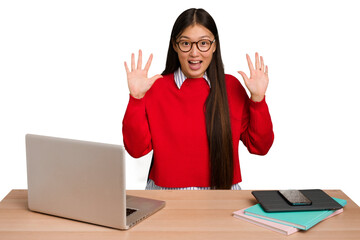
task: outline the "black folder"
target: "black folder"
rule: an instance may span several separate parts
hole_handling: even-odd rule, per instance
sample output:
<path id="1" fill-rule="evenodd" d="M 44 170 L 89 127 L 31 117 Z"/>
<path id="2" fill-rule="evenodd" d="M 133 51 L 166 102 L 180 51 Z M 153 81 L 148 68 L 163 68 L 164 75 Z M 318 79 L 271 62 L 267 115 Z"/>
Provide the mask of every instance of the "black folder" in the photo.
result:
<path id="1" fill-rule="evenodd" d="M 323 191 L 319 189 L 312 189 L 308 190 L 300 190 L 306 197 L 312 201 L 312 205 L 296 206 L 292 205 L 287 202 L 278 191 L 274 190 L 264 191 L 252 191 L 252 193 L 266 212 L 275 212 L 298 211 L 323 210 L 335 210 L 340 209 L 343 207 L 338 203 L 331 197 Z"/>

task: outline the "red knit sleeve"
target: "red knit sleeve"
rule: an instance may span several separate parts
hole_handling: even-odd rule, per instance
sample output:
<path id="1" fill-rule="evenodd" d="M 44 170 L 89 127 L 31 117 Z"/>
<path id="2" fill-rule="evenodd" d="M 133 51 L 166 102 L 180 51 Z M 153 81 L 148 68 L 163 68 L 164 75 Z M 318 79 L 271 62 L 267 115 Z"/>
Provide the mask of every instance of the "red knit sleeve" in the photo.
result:
<path id="1" fill-rule="evenodd" d="M 235 138 L 242 141 L 250 153 L 261 155 L 265 155 L 269 150 L 272 145 L 274 138 L 273 127 L 268 107 L 265 98 L 260 102 L 255 102 L 251 100 L 247 94 L 245 89 L 239 81 L 238 79 L 230 75 L 226 75 L 227 89 L 231 119 L 233 117 L 234 122 L 238 122 L 241 126 L 240 128 L 235 127 L 234 130 L 238 132 L 234 132 Z"/>
<path id="2" fill-rule="evenodd" d="M 255 102 L 248 98 L 248 104 L 244 105 L 249 107 L 248 109 L 244 109 L 242 119 L 243 123 L 247 125 L 245 129 L 247 129 L 241 134 L 240 138 L 250 153 L 261 155 L 266 155 L 272 145 L 274 140 L 274 136 L 272 123 L 268 107 L 265 98 L 260 102 Z"/>
<path id="3" fill-rule="evenodd" d="M 124 116 L 122 129 L 123 135 L 124 146 L 127 151 L 132 157 L 137 158 L 144 156 L 152 150 L 151 136 L 145 108 L 145 98 L 139 99 L 134 98 L 130 95 L 129 102 Z"/>

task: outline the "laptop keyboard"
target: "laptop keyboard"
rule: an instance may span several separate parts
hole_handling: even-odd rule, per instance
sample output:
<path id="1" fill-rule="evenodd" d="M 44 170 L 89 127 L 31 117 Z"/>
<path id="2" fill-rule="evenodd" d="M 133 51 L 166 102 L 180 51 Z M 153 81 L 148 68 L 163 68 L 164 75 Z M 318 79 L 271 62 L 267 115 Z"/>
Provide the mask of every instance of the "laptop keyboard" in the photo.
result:
<path id="1" fill-rule="evenodd" d="M 136 209 L 126 208 L 126 216 L 128 216 L 137 211 Z"/>

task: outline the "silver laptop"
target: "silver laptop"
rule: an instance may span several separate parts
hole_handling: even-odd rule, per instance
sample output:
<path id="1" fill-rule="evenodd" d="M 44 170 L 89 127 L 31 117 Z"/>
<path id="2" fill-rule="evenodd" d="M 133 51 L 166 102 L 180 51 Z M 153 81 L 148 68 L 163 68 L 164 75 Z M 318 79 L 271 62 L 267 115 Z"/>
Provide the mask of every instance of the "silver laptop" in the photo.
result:
<path id="1" fill-rule="evenodd" d="M 126 195 L 125 172 L 125 154 L 123 146 L 58 138 L 27 134 L 26 140 L 27 175 L 28 185 L 28 206 L 30 210 L 114 228 L 125 230 L 159 210 L 165 206 L 165 201 L 149 199 Z"/>

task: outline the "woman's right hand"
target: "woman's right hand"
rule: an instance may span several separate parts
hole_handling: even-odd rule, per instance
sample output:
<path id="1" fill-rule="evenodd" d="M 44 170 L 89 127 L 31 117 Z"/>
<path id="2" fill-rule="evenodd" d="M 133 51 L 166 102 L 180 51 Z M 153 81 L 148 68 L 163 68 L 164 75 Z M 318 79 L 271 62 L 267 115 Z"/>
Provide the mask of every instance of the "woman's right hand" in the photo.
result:
<path id="1" fill-rule="evenodd" d="M 135 65 L 135 58 L 134 54 L 132 54 L 131 59 L 131 72 L 129 69 L 126 62 L 124 62 L 125 67 L 127 75 L 127 80 L 129 89 L 131 96 L 135 98 L 140 99 L 144 97 L 146 93 L 151 87 L 157 79 L 162 78 L 162 75 L 156 75 L 150 78 L 147 77 L 148 71 L 150 67 L 152 61 L 153 55 L 151 54 L 146 64 L 144 69 L 142 69 L 142 52 L 140 49 L 138 58 L 137 67 Z"/>

